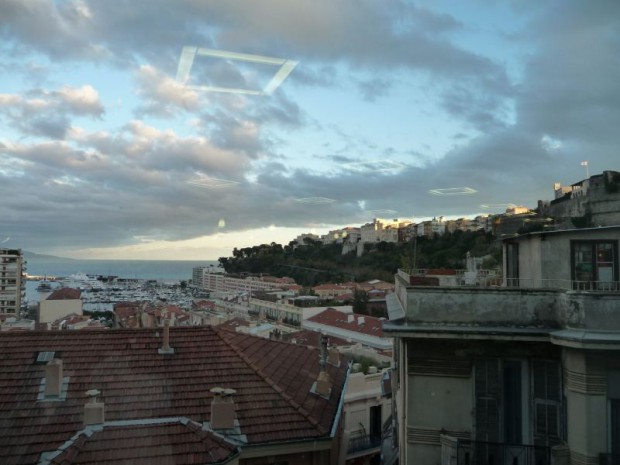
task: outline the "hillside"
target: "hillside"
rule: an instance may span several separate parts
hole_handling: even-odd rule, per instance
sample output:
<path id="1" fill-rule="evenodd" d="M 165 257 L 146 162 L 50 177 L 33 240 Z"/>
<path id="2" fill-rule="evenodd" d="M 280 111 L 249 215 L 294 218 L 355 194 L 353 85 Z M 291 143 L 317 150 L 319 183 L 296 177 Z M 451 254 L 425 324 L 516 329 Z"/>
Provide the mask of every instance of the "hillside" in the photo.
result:
<path id="1" fill-rule="evenodd" d="M 312 286 L 323 283 L 353 280 L 360 282 L 372 279 L 393 280 L 393 276 L 399 267 L 410 268 L 414 265 L 418 268 L 464 268 L 467 251 L 474 257 L 487 257 L 486 267 L 494 267 L 500 262 L 501 248 L 489 232 L 456 232 L 432 238 L 418 238 L 415 250 L 413 242 L 399 244 L 383 242 L 375 244 L 366 244 L 365 254 L 358 258 L 354 252 L 345 255 L 341 254 L 342 246 L 337 244 L 322 245 L 319 241 L 293 248 L 294 242 L 284 246 L 274 243 L 233 250 L 231 257 L 220 257 L 219 262 L 227 273 L 238 273 L 267 274 L 280 277 L 290 276 L 303 286 Z"/>

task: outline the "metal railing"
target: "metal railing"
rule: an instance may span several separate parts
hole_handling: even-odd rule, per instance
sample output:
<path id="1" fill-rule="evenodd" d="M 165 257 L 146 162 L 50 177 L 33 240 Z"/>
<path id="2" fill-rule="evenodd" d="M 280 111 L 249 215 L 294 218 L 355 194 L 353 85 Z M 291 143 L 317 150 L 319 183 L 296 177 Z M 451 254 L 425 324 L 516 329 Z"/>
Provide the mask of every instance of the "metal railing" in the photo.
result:
<path id="1" fill-rule="evenodd" d="M 347 451 L 348 455 L 349 454 L 360 452 L 371 449 L 379 448 L 381 444 L 381 437 L 377 435 L 377 436 L 364 435 L 349 439 Z"/>
<path id="2" fill-rule="evenodd" d="M 497 443 L 477 441 L 459 440 L 457 444 L 457 465 L 550 465 L 550 447 L 517 444 Z"/>
<path id="3" fill-rule="evenodd" d="M 600 454 L 599 455 L 599 465 L 620 465 L 620 454 L 602 453 Z"/>
<path id="4" fill-rule="evenodd" d="M 620 291 L 620 281 L 586 281 L 555 279 L 536 279 L 514 278 L 506 278 L 506 287 L 533 288 L 539 288 L 558 289 L 584 291 L 592 291 L 615 292 Z"/>
<path id="5" fill-rule="evenodd" d="M 477 276 L 467 279 L 461 274 L 443 276 L 439 277 L 445 280 L 443 286 L 454 287 L 479 287 L 496 288 L 500 287 L 519 288 L 548 289 L 553 289 L 602 292 L 620 292 L 620 281 L 588 281 L 564 279 L 511 278 L 498 275 L 479 273 L 485 270 L 479 270 Z M 400 269 L 398 272 L 399 276 L 409 282 L 410 277 L 429 277 L 421 272 L 426 270 L 404 270 Z M 439 286 L 439 281 L 435 285 Z"/>

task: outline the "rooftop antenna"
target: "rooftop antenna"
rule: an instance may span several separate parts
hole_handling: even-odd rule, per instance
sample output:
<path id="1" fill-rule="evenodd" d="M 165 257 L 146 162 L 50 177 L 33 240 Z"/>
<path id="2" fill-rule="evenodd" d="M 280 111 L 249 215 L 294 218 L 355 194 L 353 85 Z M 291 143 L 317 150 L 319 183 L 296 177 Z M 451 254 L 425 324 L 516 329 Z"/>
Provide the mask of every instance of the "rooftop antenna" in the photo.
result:
<path id="1" fill-rule="evenodd" d="M 586 173 L 586 179 L 589 179 L 589 173 L 588 160 L 585 160 L 580 163 L 581 165 L 581 166 L 585 167 Z"/>

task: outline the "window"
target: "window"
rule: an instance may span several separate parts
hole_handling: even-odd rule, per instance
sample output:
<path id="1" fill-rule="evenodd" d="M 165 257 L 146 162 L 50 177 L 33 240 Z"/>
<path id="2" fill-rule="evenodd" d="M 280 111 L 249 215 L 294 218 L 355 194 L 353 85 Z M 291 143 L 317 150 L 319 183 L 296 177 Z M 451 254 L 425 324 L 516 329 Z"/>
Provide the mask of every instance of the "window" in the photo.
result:
<path id="1" fill-rule="evenodd" d="M 571 241 L 572 259 L 572 272 L 573 288 L 579 290 L 610 290 L 618 288 L 618 250 L 617 241 Z"/>
<path id="2" fill-rule="evenodd" d="M 518 287 L 519 285 L 518 278 L 519 280 L 519 247 L 518 243 L 512 243 L 508 242 L 506 245 L 506 271 L 507 285 L 513 287 Z"/>

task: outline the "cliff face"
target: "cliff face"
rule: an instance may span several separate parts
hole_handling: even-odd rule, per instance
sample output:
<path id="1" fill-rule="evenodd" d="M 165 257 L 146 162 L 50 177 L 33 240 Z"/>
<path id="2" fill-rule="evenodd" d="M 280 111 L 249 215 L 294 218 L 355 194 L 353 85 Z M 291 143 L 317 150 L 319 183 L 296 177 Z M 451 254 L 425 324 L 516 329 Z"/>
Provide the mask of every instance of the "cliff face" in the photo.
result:
<path id="1" fill-rule="evenodd" d="M 608 226 L 620 224 L 620 173 L 615 171 L 604 171 L 601 175 L 597 175 L 571 186 L 573 190 L 554 200 L 547 202 L 539 201 L 539 210 L 542 215 L 553 217 L 558 226 L 569 228 L 595 226 Z"/>

